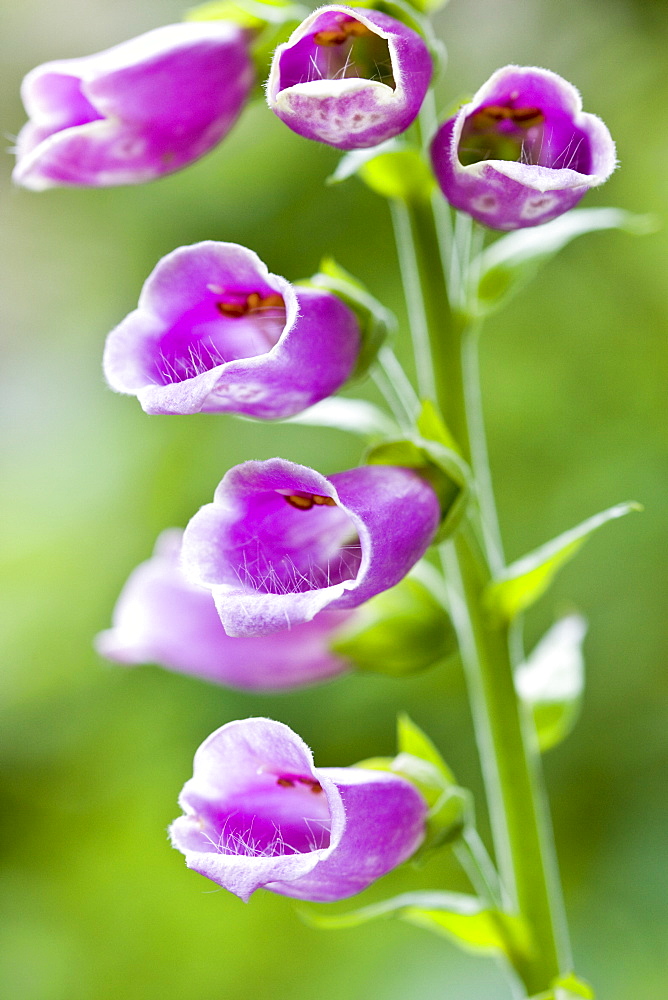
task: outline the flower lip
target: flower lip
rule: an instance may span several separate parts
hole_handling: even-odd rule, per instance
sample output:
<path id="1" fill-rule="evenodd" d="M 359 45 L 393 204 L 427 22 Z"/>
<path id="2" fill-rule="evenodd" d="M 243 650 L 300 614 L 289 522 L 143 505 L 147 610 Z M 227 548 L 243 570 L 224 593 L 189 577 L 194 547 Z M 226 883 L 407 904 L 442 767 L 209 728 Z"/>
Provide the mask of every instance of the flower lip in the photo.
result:
<path id="1" fill-rule="evenodd" d="M 490 167 L 511 179 L 530 184 L 542 192 L 582 186 L 588 188 L 604 182 L 615 167 L 614 145 L 599 117 L 583 111 L 580 94 L 574 86 L 553 72 L 545 69 L 510 65 L 496 71 L 470 102 L 461 109 L 454 120 L 451 139 L 455 171 L 480 176 Z M 604 132 L 607 139 L 599 149 Z"/>
<path id="2" fill-rule="evenodd" d="M 312 754 L 304 742 L 284 724 L 260 717 L 227 724 L 212 734 L 195 753 L 193 778 L 185 784 L 178 802 L 186 815 L 175 821 L 170 830 L 173 844 L 186 855 L 186 864 L 247 900 L 257 888 L 279 880 L 292 881 L 309 873 L 338 848 L 346 823 L 341 796 L 334 781 L 315 769 Z"/>
<path id="3" fill-rule="evenodd" d="M 315 471 L 277 458 L 263 462 L 250 461 L 227 472 L 216 491 L 213 503 L 205 506 L 192 518 L 184 534 L 183 563 L 187 577 L 211 590 L 225 630 L 231 636 L 267 635 L 310 620 L 322 609 L 341 610 L 355 607 L 398 582 L 419 559 L 431 541 L 439 519 L 438 501 L 431 487 L 411 470 L 386 466 L 365 466 L 326 478 Z"/>
<path id="4" fill-rule="evenodd" d="M 368 531 L 364 521 L 342 503 L 333 482 L 313 470 L 276 459 L 265 462 L 247 462 L 227 473 L 216 492 L 213 502 L 230 511 L 235 508 L 225 537 L 218 526 L 219 536 L 230 552 L 243 555 L 234 563 L 219 562 L 208 567 L 200 565 L 203 583 L 237 585 L 247 592 L 277 596 L 305 595 L 314 591 L 327 591 L 334 597 L 355 585 L 358 576 L 367 567 Z"/>
<path id="5" fill-rule="evenodd" d="M 244 33 L 238 26 L 223 22 L 168 24 L 104 51 L 83 57 L 57 60 L 38 66 L 25 76 L 20 93 L 30 119 L 18 136 L 14 182 L 37 191 L 60 185 L 103 186 L 144 182 L 182 168 L 214 147 L 232 127 L 249 93 L 255 76 Z"/>
<path id="6" fill-rule="evenodd" d="M 137 309 L 109 335 L 104 358 L 105 374 L 113 389 L 135 392 L 147 412 L 178 412 L 179 398 L 185 396 L 183 412 L 195 412 L 203 408 L 223 375 L 232 379 L 237 370 L 245 371 L 248 358 L 274 358 L 297 321 L 298 305 L 295 290 L 285 279 L 271 273 L 254 252 L 236 244 L 208 241 L 176 250 L 162 259 L 143 287 Z M 137 351 L 136 336 L 142 339 L 141 349 Z"/>
<path id="7" fill-rule="evenodd" d="M 419 34 L 390 16 L 371 9 L 329 5 L 315 10 L 275 52 L 267 85 L 267 100 L 273 111 L 298 134 L 344 149 L 372 147 L 405 130 L 417 115 L 431 78 L 432 64 L 427 47 Z"/>

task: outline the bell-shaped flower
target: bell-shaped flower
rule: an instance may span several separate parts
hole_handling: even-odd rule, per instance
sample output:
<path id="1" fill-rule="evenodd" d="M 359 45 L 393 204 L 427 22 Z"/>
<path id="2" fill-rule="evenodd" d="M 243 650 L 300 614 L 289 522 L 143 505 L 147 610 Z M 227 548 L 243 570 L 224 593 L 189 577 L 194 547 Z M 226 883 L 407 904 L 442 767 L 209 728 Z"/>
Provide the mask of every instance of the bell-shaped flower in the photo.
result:
<path id="1" fill-rule="evenodd" d="M 572 85 L 556 74 L 543 68 L 511 66 L 497 70 L 460 112 L 440 127 L 432 143 L 431 154 L 436 177 L 445 197 L 456 208 L 468 213 L 480 222 L 494 229 L 510 230 L 537 225 L 549 221 L 576 205 L 588 190 L 605 182 L 614 170 L 616 163 L 614 143 L 605 124 L 597 116 L 583 112 L 580 94 Z"/>
<path id="2" fill-rule="evenodd" d="M 426 45 L 419 34 L 388 15 L 368 8 L 329 5 L 319 8 L 307 17 L 286 42 L 276 49 L 267 86 L 267 99 L 270 107 L 285 124 L 298 134 L 346 150 L 374 146 L 404 131 L 417 116 L 431 80 L 432 61 Z"/>
<path id="3" fill-rule="evenodd" d="M 185 813 L 169 828 L 173 846 L 185 854 L 186 865 L 247 901 L 259 887 L 284 895 L 319 902 L 336 901 L 360 892 L 378 878 L 411 857 L 425 836 L 426 802 L 414 786 L 396 774 L 353 767 L 315 768 L 311 751 L 297 734 L 281 723 L 258 717 L 229 723 L 212 734 L 196 751 L 193 777 L 185 784 L 178 802 Z"/>
<path id="4" fill-rule="evenodd" d="M 138 307 L 109 334 L 104 354 L 104 372 L 109 385 L 117 391 L 136 395 L 146 413 L 185 414 L 200 412 L 232 412 L 265 419 L 288 418 L 336 391 L 353 371 L 360 344 L 359 324 L 353 312 L 335 295 L 326 290 L 292 286 L 286 279 L 272 274 L 254 252 L 236 244 L 208 241 L 177 249 L 160 260 L 142 289 Z"/>
<path id="5" fill-rule="evenodd" d="M 267 635 L 313 619 L 319 611 L 350 609 L 398 583 L 425 552 L 439 524 L 440 507 L 434 490 L 413 470 L 389 466 L 365 466 L 326 477 L 309 468 L 277 458 L 266 461 L 249 461 L 230 470 L 218 486 L 212 503 L 201 508 L 185 529 L 182 552 L 185 571 L 193 581 L 211 589 L 224 629 L 231 636 Z"/>
<path id="6" fill-rule="evenodd" d="M 124 664 L 156 663 L 169 669 L 244 690 L 275 690 L 300 686 L 327 679 L 349 669 L 349 660 L 331 651 L 329 641 L 354 612 L 322 612 L 310 621 L 267 637 L 231 638 L 225 633 L 209 590 L 192 584 L 184 577 L 180 564 L 182 530 L 172 528 L 160 535 L 153 556 L 135 569 L 126 583 L 114 610 L 113 626 L 96 637 L 95 645 L 99 653 L 107 659 Z"/>
<path id="7" fill-rule="evenodd" d="M 56 186 L 105 186 L 146 182 L 184 167 L 213 148 L 230 130 L 246 101 L 255 77 L 244 31 L 228 21 L 166 25 L 105 51 L 85 57 L 53 61 L 33 69 L 22 82 L 22 98 L 30 120 L 19 134 L 16 146 L 17 160 L 13 175 L 14 182 L 37 191 Z"/>

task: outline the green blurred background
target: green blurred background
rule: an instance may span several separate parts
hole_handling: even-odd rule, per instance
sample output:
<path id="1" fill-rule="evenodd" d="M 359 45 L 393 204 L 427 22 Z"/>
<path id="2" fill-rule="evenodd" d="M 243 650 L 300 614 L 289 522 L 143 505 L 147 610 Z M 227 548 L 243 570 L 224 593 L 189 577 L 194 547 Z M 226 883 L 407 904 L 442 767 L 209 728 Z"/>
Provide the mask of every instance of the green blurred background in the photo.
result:
<path id="1" fill-rule="evenodd" d="M 313 746 L 320 765 L 346 764 L 393 749 L 395 712 L 404 707 L 438 742 L 461 780 L 482 796 L 462 677 L 456 664 L 403 682 L 361 676 L 278 697 L 237 694 L 150 667 L 127 670 L 102 663 L 91 650 L 91 636 L 108 625 L 114 601 L 129 571 L 148 555 L 161 528 L 185 523 L 235 462 L 279 455 L 332 472 L 357 463 L 359 442 L 339 432 L 247 424 L 227 417 L 146 417 L 134 399 L 112 395 L 103 382 L 99 364 L 105 333 L 135 306 L 141 284 L 159 257 L 176 246 L 212 237 L 253 247 L 275 272 L 294 279 L 312 273 L 323 253 L 331 253 L 403 317 L 387 207 L 354 179 L 337 188 L 322 187 L 338 154 L 295 136 L 256 104 L 218 150 L 181 174 L 141 188 L 30 193 L 9 187 L 10 156 L 3 161 L 3 476 L 3 651 L 0 689 L 4 871 L 0 993 L 13 1000 L 238 1000 L 242 998 L 507 1000 L 506 982 L 491 961 L 470 958 L 427 932 L 390 922 L 353 931 L 319 932 L 302 925 L 289 901 L 261 892 L 247 906 L 187 869 L 164 835 L 197 746 L 214 728 L 231 719 L 262 713 L 289 723 Z M 440 90 L 442 108 L 477 88 L 495 68 L 509 62 L 547 66 L 574 82 L 617 139 L 622 169 L 584 203 L 656 213 L 665 228 L 642 239 L 611 232 L 584 237 L 564 251 L 484 332 L 483 373 L 491 452 L 508 552 L 512 558 L 618 499 L 638 498 L 647 510 L 600 532 L 566 570 L 526 624 L 531 645 L 562 611 L 577 607 L 589 618 L 587 693 L 581 722 L 567 742 L 547 756 L 546 769 L 579 973 L 596 984 L 600 1000 L 663 1000 L 667 996 L 666 773 L 665 513 L 667 441 L 665 408 L 668 175 L 668 11 L 648 0 L 455 0 L 438 18 L 451 60 Z M 182 15 L 178 1 L 28 0 L 5 8 L 6 74 L 1 94 L 3 131 L 15 135 L 24 120 L 17 93 L 22 74 L 42 61 L 94 52 Z M 364 895 L 367 902 L 414 885 L 468 887 L 445 851 L 419 873 L 396 872 Z M 404 326 L 396 347 L 407 358 Z"/>

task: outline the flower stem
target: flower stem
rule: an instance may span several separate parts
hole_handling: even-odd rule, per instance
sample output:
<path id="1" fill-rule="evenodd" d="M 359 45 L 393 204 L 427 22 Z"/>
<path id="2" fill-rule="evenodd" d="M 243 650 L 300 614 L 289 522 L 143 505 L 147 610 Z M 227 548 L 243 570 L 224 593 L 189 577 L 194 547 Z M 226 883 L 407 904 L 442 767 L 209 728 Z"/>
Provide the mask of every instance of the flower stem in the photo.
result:
<path id="1" fill-rule="evenodd" d="M 511 958 L 529 996 L 548 990 L 558 973 L 569 971 L 568 947 L 562 919 L 562 903 L 536 742 L 515 691 L 508 626 L 494 622 L 485 610 L 484 591 L 503 563 L 485 448 L 477 370 L 476 341 L 459 309 L 468 277 L 470 233 L 461 220 L 458 226 L 458 286 L 448 294 L 431 207 L 426 200 L 392 207 L 394 216 L 402 219 L 396 235 L 405 240 L 399 256 L 413 255 L 412 272 L 420 281 L 420 323 L 425 322 L 432 356 L 435 397 L 442 414 L 465 459 L 474 465 L 473 497 L 467 522 L 443 548 L 444 563 L 452 600 L 452 612 L 460 642 L 489 807 L 497 862 L 510 909 L 523 916 L 533 947 L 526 955 Z M 409 306 L 419 298 L 413 288 Z"/>

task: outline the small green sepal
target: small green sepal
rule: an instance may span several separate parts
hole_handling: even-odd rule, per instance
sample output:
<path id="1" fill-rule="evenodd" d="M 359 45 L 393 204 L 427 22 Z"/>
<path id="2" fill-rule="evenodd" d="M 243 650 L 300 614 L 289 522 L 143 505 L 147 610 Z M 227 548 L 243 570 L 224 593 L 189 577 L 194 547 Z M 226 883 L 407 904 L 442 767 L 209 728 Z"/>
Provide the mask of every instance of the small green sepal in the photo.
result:
<path id="1" fill-rule="evenodd" d="M 410 675 L 425 669 L 454 654 L 457 649 L 456 635 L 448 613 L 415 571 L 394 587 L 374 597 L 361 606 L 353 619 L 337 632 L 331 646 L 334 652 L 350 660 L 356 669 L 396 677 Z"/>
<path id="2" fill-rule="evenodd" d="M 511 565 L 487 587 L 484 597 L 486 608 L 496 621 L 509 621 L 537 601 L 549 587 L 558 570 L 573 558 L 591 534 L 610 521 L 643 509 L 636 501 L 619 504 L 590 518 L 542 546 Z"/>
<path id="3" fill-rule="evenodd" d="M 571 973 L 565 976 L 559 977 L 552 982 L 550 990 L 537 995 L 532 996 L 529 1000 L 595 1000 L 595 995 L 593 990 L 589 984 L 588 984 Z"/>
<path id="4" fill-rule="evenodd" d="M 340 266 L 330 257 L 321 260 L 319 272 L 309 279 L 296 283 L 325 290 L 337 295 L 356 315 L 360 326 L 361 336 L 361 346 L 356 366 L 348 382 L 363 378 L 374 361 L 389 332 L 394 330 L 397 324 L 394 315 L 369 293 L 365 286 Z"/>
<path id="5" fill-rule="evenodd" d="M 652 217 L 636 215 L 616 208 L 591 208 L 573 210 L 543 225 L 519 230 L 498 239 L 480 254 L 473 263 L 470 272 L 473 277 L 467 296 L 469 307 L 475 318 L 485 317 L 500 307 L 531 280 L 542 265 L 578 236 L 607 229 L 619 229 L 638 236 L 652 231 L 657 227 Z"/>
<path id="6" fill-rule="evenodd" d="M 386 441 L 372 447 L 365 453 L 364 460 L 367 464 L 381 464 L 401 466 L 418 470 L 423 477 L 429 481 L 438 496 L 441 508 L 441 523 L 434 541 L 440 542 L 452 535 L 461 521 L 469 496 L 470 469 L 458 453 L 441 442 L 416 436 Z"/>
<path id="7" fill-rule="evenodd" d="M 286 41 L 294 29 L 310 12 L 309 8 L 286 0 L 213 0 L 185 11 L 185 21 L 229 21 L 245 29 L 248 35 L 250 55 L 255 66 L 256 82 L 251 96 L 256 99 L 264 99 L 264 82 L 268 75 L 274 51 L 278 45 Z"/>
<path id="8" fill-rule="evenodd" d="M 395 758 L 383 757 L 371 758 L 360 762 L 355 766 L 370 769 L 387 771 L 401 776 L 416 786 L 429 806 L 425 840 L 413 858 L 418 864 L 432 851 L 456 840 L 473 821 L 472 797 L 469 791 L 459 787 L 453 774 L 432 742 L 405 713 L 400 713 L 397 722 L 397 743 L 399 752 Z"/>

